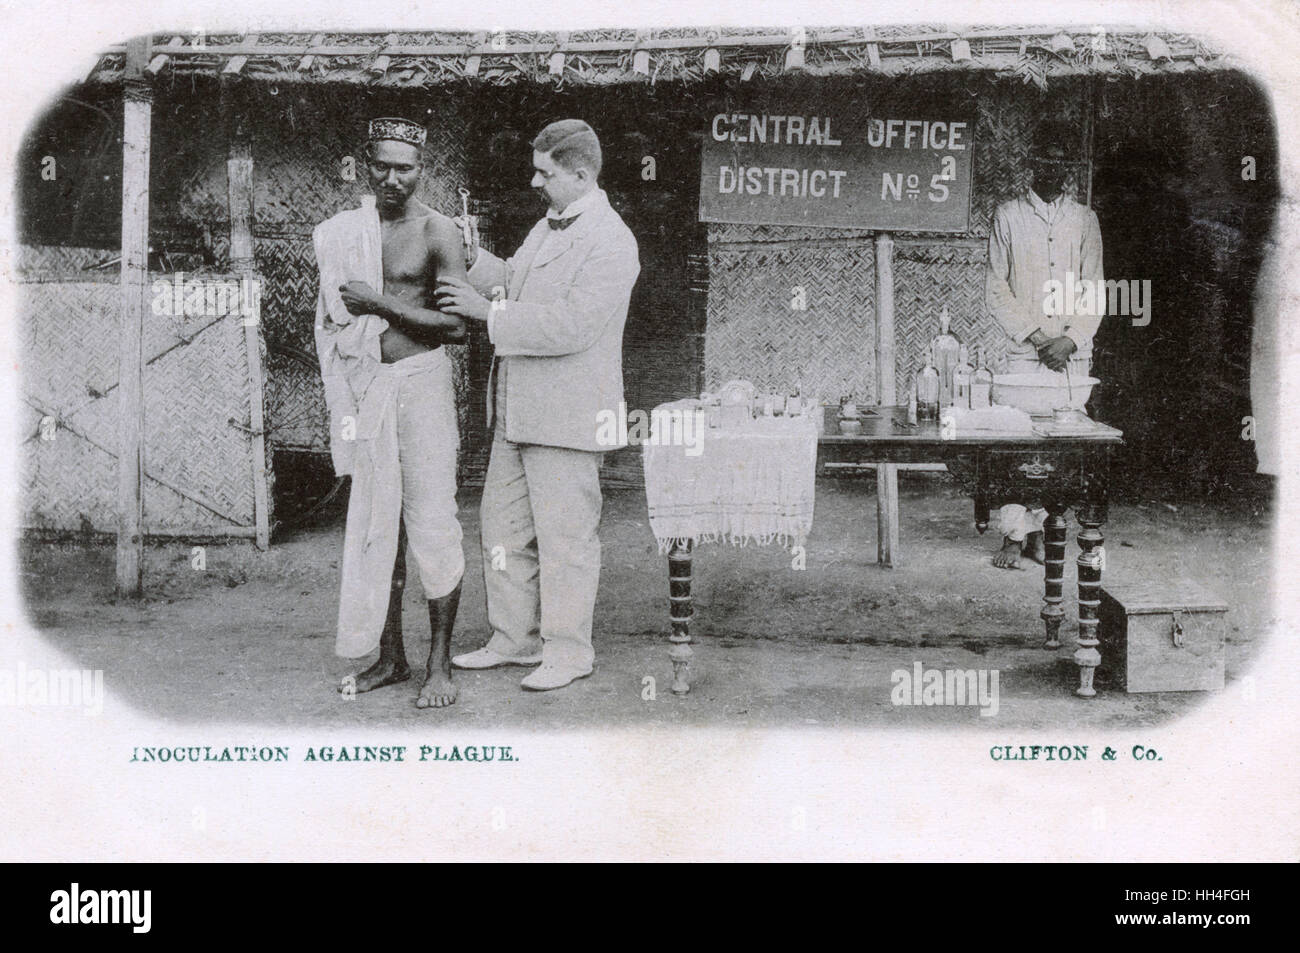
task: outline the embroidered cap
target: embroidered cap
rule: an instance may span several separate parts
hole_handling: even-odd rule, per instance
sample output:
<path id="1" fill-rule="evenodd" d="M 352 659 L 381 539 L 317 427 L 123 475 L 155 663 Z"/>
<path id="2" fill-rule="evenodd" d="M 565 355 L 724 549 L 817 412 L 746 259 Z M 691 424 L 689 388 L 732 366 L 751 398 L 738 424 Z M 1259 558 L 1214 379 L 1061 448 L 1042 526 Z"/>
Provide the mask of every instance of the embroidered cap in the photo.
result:
<path id="1" fill-rule="evenodd" d="M 403 142 L 422 148 L 425 144 L 427 136 L 427 130 L 418 124 L 402 118 L 386 117 L 374 119 L 369 122 L 368 141 L 389 140 Z"/>

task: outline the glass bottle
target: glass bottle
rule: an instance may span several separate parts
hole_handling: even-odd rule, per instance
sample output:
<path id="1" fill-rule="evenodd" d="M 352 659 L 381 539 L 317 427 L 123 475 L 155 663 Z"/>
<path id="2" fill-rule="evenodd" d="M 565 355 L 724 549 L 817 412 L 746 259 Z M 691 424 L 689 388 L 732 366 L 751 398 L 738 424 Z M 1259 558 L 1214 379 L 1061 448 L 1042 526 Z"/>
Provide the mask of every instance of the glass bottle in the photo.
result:
<path id="1" fill-rule="evenodd" d="M 974 370 L 968 360 L 968 347 L 964 344 L 960 344 L 959 359 L 953 370 L 953 405 L 967 409 L 972 408 L 971 393 L 971 387 Z"/>
<path id="2" fill-rule="evenodd" d="M 981 409 L 991 406 L 991 390 L 993 379 L 993 374 L 986 365 L 984 348 L 980 346 L 977 350 L 977 357 L 976 368 L 973 372 L 971 386 L 971 401 L 970 405 L 972 409 Z"/>
<path id="3" fill-rule="evenodd" d="M 940 387 L 940 406 L 947 407 L 953 403 L 953 371 L 959 360 L 960 341 L 950 333 L 950 314 L 946 305 L 941 310 L 940 319 L 940 333 L 932 341 L 932 361 L 939 375 Z"/>
<path id="4" fill-rule="evenodd" d="M 916 394 L 918 420 L 938 420 L 941 400 L 941 377 L 934 360 L 935 345 L 932 343 L 926 363 L 917 374 Z"/>
<path id="5" fill-rule="evenodd" d="M 917 375 L 912 373 L 909 388 L 908 386 L 909 399 L 907 411 L 907 419 L 909 424 L 915 425 L 918 420 L 918 401 L 917 396 L 918 380 Z"/>

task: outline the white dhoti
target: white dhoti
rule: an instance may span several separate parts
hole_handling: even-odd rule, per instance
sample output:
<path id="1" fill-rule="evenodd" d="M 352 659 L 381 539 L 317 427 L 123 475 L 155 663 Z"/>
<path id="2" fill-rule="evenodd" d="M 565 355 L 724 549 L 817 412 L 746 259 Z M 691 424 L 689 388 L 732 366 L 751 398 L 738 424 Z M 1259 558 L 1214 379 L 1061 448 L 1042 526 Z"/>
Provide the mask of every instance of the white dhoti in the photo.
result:
<path id="1" fill-rule="evenodd" d="M 464 568 L 461 527 L 457 519 L 456 488 L 456 459 L 459 438 L 450 360 L 442 347 L 392 364 L 380 364 L 360 400 L 356 426 L 352 483 L 346 526 L 336 648 L 337 655 L 352 658 L 364 656 L 378 647 L 390 596 L 390 580 L 397 552 L 400 519 L 404 519 L 411 553 L 427 600 L 447 595 L 461 580 Z"/>
<path id="2" fill-rule="evenodd" d="M 1014 542 L 1022 542 L 1028 534 L 1042 531 L 1047 512 L 1044 508 L 1030 509 L 1020 504 L 1006 504 L 1000 508 L 999 517 L 1000 530 L 1003 535 Z"/>

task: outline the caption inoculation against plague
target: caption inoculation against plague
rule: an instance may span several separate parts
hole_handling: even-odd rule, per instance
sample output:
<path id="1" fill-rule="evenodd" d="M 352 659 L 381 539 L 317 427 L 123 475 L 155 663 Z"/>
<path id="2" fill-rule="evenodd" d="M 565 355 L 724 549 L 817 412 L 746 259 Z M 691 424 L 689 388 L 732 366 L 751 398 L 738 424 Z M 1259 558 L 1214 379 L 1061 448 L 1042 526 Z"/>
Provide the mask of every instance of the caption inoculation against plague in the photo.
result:
<path id="1" fill-rule="evenodd" d="M 306 762 L 391 763 L 412 761 L 423 762 L 519 762 L 519 758 L 510 746 L 502 745 L 370 745 L 310 746 L 301 752 L 295 752 L 288 746 L 273 745 L 223 746 L 134 746 L 128 763 L 274 763 L 294 761 Z"/>

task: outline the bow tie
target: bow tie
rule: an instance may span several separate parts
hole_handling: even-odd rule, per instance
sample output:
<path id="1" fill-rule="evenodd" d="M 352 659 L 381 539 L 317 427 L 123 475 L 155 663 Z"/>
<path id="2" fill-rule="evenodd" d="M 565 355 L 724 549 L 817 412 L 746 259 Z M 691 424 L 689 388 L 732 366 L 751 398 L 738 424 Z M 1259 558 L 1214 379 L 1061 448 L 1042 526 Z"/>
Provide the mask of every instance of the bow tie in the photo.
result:
<path id="1" fill-rule="evenodd" d="M 567 218 L 553 218 L 549 217 L 546 219 L 550 229 L 555 230 L 563 230 L 569 227 L 572 223 L 576 221 L 579 216 L 575 215 Z"/>

